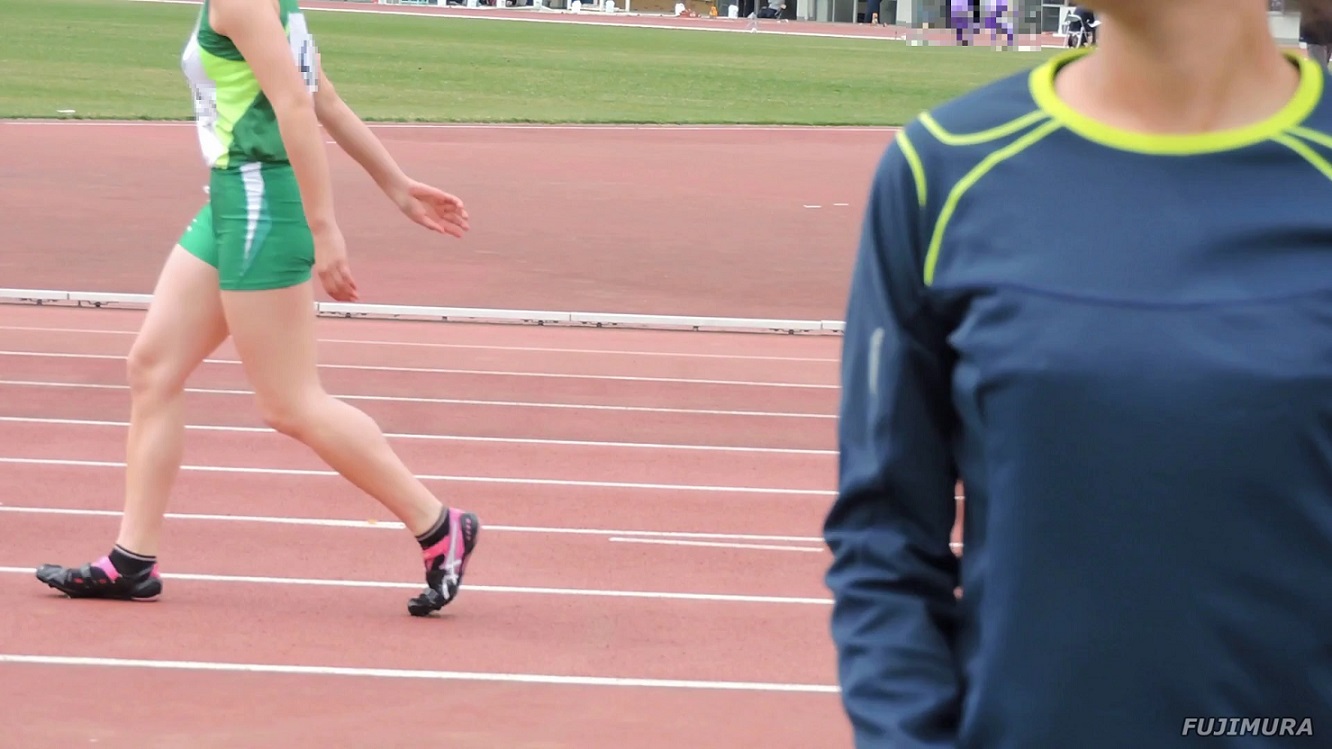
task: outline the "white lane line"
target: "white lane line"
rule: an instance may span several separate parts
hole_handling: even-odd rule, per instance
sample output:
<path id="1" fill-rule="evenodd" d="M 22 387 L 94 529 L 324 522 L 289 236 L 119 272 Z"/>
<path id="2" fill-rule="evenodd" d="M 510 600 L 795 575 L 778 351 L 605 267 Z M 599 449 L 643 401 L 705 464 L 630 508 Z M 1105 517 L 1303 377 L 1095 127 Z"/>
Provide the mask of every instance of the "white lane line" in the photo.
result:
<path id="1" fill-rule="evenodd" d="M 641 413 L 662 413 L 695 415 L 806 419 L 836 419 L 836 414 L 708 409 L 692 409 L 680 408 L 508 401 L 397 396 L 338 394 L 333 396 L 343 400 L 449 405 L 578 410 Z M 116 390 L 129 390 L 127 385 L 19 380 L 0 380 L 0 386 Z M 237 389 L 185 388 L 186 393 L 209 395 L 254 396 L 253 391 Z"/>
<path id="2" fill-rule="evenodd" d="M 707 539 L 756 542 L 789 543 L 822 543 L 818 537 L 808 536 L 637 530 L 528 526 L 485 524 L 486 533 L 500 532 L 545 535 L 582 535 L 602 537 L 645 537 L 669 539 Z M 253 516 L 197 513 L 169 513 L 164 516 L 169 520 L 229 522 L 366 529 L 404 530 L 404 525 L 397 521 L 357 520 L 269 516 Z M 0 513 L 118 518 L 123 514 L 119 511 L 72 508 L 55 508 L 0 505 Z"/>
<path id="3" fill-rule="evenodd" d="M 513 683 L 567 686 L 590 686 L 607 687 L 838 694 L 840 690 L 836 686 L 811 684 L 686 680 L 529 674 L 319 666 L 192 661 L 160 660 L 14 654 L 0 654 L 0 663 L 54 666 L 64 666 L 219 672 L 428 680 Z"/>
<path id="4" fill-rule="evenodd" d="M 583 597 L 696 601 L 735 603 L 751 603 L 822 606 L 832 605 L 831 599 L 807 597 L 787 597 L 746 595 L 586 589 L 466 584 L 466 592 Z M 420 590 L 425 586 L 423 582 L 364 581 L 337 579 L 202 574 L 194 573 L 162 573 L 163 579 L 195 582 L 347 588 L 370 588 Z M 37 565 L 29 567 L 0 566 L 0 573 L 33 575 Z"/>
<path id="5" fill-rule="evenodd" d="M 770 361 L 807 363 L 838 363 L 839 359 L 833 358 L 756 355 L 687 352 L 637 351 L 618 349 L 595 349 L 479 344 L 470 344 L 341 338 L 318 338 L 318 343 L 392 347 L 526 352 L 541 353 L 670 358 L 688 358 L 751 361 Z M 85 335 L 136 336 L 138 331 L 126 330 L 0 325 L 0 330 L 11 331 L 54 333 L 67 333 Z"/>
<path id="6" fill-rule="evenodd" d="M 666 539 L 628 537 L 610 537 L 608 541 L 613 542 L 700 547 L 753 550 L 787 551 L 817 553 L 824 551 L 824 549 L 804 546 L 773 545 L 738 543 L 694 541 Z"/>
<path id="7" fill-rule="evenodd" d="M 745 494 L 832 497 L 836 493 L 828 490 L 701 485 L 589 481 L 529 478 L 457 476 L 452 475 L 417 474 L 418 480 L 465 483 L 603 488 Z M 181 466 L 182 471 L 197 472 L 324 477 L 339 476 L 334 470 L 323 470 L 198 465 Z M 124 462 L 63 459 L 47 459 L 12 457 L 0 457 L 0 463 L 7 464 L 99 468 L 125 468 Z"/>
<path id="8" fill-rule="evenodd" d="M 839 384 L 825 384 L 681 378 L 534 372 L 521 372 L 498 370 L 479 370 L 421 367 L 398 367 L 367 365 L 331 364 L 320 362 L 318 368 L 360 371 L 460 375 L 478 375 L 496 377 L 509 377 L 592 380 L 607 381 L 755 387 L 765 387 L 789 389 L 839 389 Z M 0 350 L 0 356 L 35 358 L 110 360 L 124 361 L 127 356 L 121 355 Z M 205 359 L 204 364 L 223 365 L 241 365 L 240 360 L 224 359 Z"/>
<path id="9" fill-rule="evenodd" d="M 832 450 L 730 446 L 681 445 L 668 444 L 523 438 L 487 437 L 410 433 L 385 433 L 389 439 L 534 445 L 576 447 L 702 451 L 804 455 L 836 455 L 838 451 Z M 0 416 L 0 423 L 30 424 L 64 426 L 128 428 L 129 422 L 95 420 Z M 255 433 L 277 434 L 271 428 L 221 425 L 185 425 L 187 430 L 208 432 Z"/>

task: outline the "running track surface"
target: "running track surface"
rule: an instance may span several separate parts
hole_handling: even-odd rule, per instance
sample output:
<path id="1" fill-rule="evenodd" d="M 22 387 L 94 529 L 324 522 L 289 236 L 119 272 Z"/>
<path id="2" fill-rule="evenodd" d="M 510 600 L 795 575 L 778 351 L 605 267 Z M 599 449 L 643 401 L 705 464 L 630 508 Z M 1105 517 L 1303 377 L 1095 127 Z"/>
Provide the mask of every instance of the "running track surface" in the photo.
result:
<path id="1" fill-rule="evenodd" d="M 447 499 L 476 510 L 487 525 L 463 594 L 441 617 L 415 620 L 404 607 L 420 586 L 416 543 L 376 504 L 324 470 L 305 448 L 262 428 L 229 343 L 190 382 L 186 457 L 162 553 L 167 588 L 162 601 L 133 604 L 67 600 L 32 579 L 40 562 L 80 563 L 106 552 L 117 528 L 127 407 L 124 362 L 140 312 L 2 305 L 0 309 L 0 598 L 0 653 L 37 658 L 37 662 L 0 662 L 0 696 L 8 719 L 0 745 L 36 749 L 74 747 L 585 747 L 849 747 L 827 630 L 826 551 L 817 539 L 834 483 L 838 339 L 829 337 L 320 320 L 325 385 L 375 416 L 410 466 Z M 686 684 L 564 683 L 544 677 L 685 680 Z M 313 673 L 215 671 L 218 663 L 313 668 Z M 425 674 L 371 674 L 363 669 L 408 669 Z M 718 682 L 754 682 L 720 690 Z"/>
<path id="2" fill-rule="evenodd" d="M 0 306 L 0 597 L 0 697 L 10 718 L 3 739 L 22 747 L 485 747 L 849 747 L 850 735 L 837 698 L 819 528 L 834 488 L 838 338 L 321 320 L 325 384 L 376 417 L 406 461 L 447 499 L 478 511 L 487 526 L 463 596 L 439 618 L 412 619 L 404 603 L 421 585 L 416 545 L 378 506 L 327 472 L 305 449 L 261 427 L 228 346 L 190 382 L 187 451 L 163 550 L 165 599 L 148 605 L 68 601 L 35 582 L 30 571 L 41 562 L 79 563 L 105 552 L 118 524 L 127 402 L 123 362 L 141 313 Z M 384 127 L 377 132 L 413 174 L 465 197 L 475 226 L 465 242 L 435 239 L 399 218 L 345 155 L 330 147 L 342 219 L 365 301 L 400 304 L 823 319 L 839 318 L 868 180 L 891 129 Z M 7 207 L 0 271 L 6 286 L 147 293 L 169 245 L 202 202 L 205 177 L 191 129 L 182 125 L 0 123 L 0 204 Z"/>
<path id="3" fill-rule="evenodd" d="M 401 216 L 348 156 L 329 145 L 340 223 L 348 241 L 352 265 L 364 302 L 461 307 L 798 319 L 840 319 L 865 198 L 876 163 L 893 134 L 887 129 L 609 128 L 438 127 L 376 127 L 377 133 L 412 176 L 460 195 L 470 210 L 472 231 L 461 241 L 427 232 Z M 0 181 L 5 230 L 0 240 L 0 278 L 4 287 L 148 293 L 169 248 L 205 200 L 206 175 L 191 124 L 31 123 L 0 121 L 0 151 L 6 154 Z"/>
<path id="4" fill-rule="evenodd" d="M 403 220 L 342 150 L 329 146 L 337 203 L 364 302 L 372 303 L 787 319 L 840 319 L 869 181 L 896 128 L 635 127 L 630 128 L 423 126 L 376 127 L 377 133 L 412 176 L 459 194 L 468 204 L 474 228 L 464 242 L 445 241 Z M 0 122 L 0 148 L 7 156 L 0 178 L 0 205 L 5 206 L 6 233 L 0 240 L 0 276 L 10 288 L 68 288 L 71 267 L 77 269 L 83 291 L 149 293 L 165 253 L 202 204 L 207 177 L 190 123 Z M 553 13 L 513 9 L 417 8 L 315 0 L 309 7 L 357 13 L 425 14 L 440 17 L 744 31 L 751 20 Z M 919 30 L 865 24 L 759 21 L 759 32 L 901 39 L 927 33 Z M 931 31 L 930 40 L 948 42 L 949 32 Z M 1058 43 L 1046 34 L 1038 43 Z"/>

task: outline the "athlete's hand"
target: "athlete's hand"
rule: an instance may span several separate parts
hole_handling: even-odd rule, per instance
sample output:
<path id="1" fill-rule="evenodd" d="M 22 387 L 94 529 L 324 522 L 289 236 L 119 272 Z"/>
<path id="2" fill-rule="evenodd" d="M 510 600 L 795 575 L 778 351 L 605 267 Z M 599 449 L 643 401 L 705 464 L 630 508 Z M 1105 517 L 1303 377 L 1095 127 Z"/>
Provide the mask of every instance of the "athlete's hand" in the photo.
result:
<path id="1" fill-rule="evenodd" d="M 328 228 L 314 232 L 315 256 L 314 270 L 324 289 L 334 300 L 342 302 L 352 302 L 358 300 L 356 285 L 350 271 L 345 240 L 339 228 L 331 224 Z"/>
<path id="2" fill-rule="evenodd" d="M 469 229 L 468 214 L 461 199 L 429 185 L 409 179 L 390 190 L 390 196 L 405 215 L 415 222 L 431 230 L 460 238 Z"/>

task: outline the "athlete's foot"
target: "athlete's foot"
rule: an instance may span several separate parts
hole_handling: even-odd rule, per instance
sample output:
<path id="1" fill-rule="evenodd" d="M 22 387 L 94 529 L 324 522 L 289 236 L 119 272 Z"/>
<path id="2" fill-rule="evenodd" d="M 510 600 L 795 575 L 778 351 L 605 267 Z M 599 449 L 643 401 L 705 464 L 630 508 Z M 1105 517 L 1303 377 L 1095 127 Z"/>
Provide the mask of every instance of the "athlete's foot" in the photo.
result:
<path id="1" fill-rule="evenodd" d="M 427 589 L 420 595 L 410 600 L 408 604 L 409 613 L 414 616 L 426 616 L 441 609 L 455 599 L 458 594 L 470 556 L 475 548 L 480 529 L 479 519 L 475 514 L 455 509 L 449 509 L 449 529 L 445 537 L 422 552 L 426 571 Z"/>
<path id="2" fill-rule="evenodd" d="M 146 600 L 156 598 L 162 592 L 162 584 L 155 564 L 142 572 L 131 575 L 121 574 L 106 556 L 95 562 L 78 568 L 69 568 L 51 564 L 43 565 L 36 570 L 36 576 L 40 581 L 72 598 L 98 598 L 122 600 Z"/>

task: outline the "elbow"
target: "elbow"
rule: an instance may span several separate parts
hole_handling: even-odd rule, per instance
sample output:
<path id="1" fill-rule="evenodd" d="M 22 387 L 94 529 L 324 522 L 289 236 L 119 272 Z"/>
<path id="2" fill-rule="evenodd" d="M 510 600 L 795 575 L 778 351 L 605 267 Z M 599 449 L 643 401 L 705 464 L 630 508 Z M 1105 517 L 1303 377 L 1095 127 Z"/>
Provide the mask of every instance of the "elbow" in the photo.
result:
<path id="1" fill-rule="evenodd" d="M 321 123 L 326 125 L 331 121 L 336 122 L 347 109 L 344 102 L 333 88 L 329 86 L 321 86 L 320 90 L 313 96 L 313 104 L 316 117 Z"/>
<path id="2" fill-rule="evenodd" d="M 302 120 L 308 117 L 317 117 L 315 100 L 306 92 L 302 91 L 289 94 L 284 94 L 268 97 L 276 117 L 280 122 L 296 120 Z"/>

